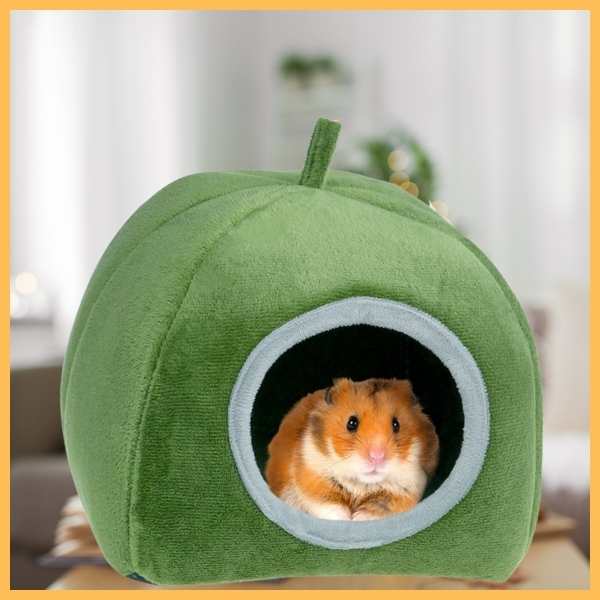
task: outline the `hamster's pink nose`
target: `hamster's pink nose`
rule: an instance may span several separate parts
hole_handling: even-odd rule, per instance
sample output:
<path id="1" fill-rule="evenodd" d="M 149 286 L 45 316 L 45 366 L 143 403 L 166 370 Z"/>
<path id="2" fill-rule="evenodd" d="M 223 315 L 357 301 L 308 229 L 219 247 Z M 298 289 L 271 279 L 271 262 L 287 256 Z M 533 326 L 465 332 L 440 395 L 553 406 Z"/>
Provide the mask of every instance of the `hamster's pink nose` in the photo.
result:
<path id="1" fill-rule="evenodd" d="M 374 465 L 378 465 L 382 464 L 385 460 L 385 452 L 384 448 L 380 447 L 371 447 L 369 450 L 369 462 Z"/>

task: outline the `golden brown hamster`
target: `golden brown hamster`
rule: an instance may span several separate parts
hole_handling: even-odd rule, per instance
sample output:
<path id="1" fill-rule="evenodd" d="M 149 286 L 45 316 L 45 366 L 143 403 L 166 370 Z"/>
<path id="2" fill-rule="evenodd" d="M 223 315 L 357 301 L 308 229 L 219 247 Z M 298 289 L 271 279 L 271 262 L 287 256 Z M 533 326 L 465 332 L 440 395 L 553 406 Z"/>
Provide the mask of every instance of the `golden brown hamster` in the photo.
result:
<path id="1" fill-rule="evenodd" d="M 427 482 L 438 466 L 439 442 L 434 426 L 419 404 L 408 380 L 390 379 L 370 379 L 359 382 L 344 378 L 335 380 L 332 387 L 309 394 L 296 403 L 283 419 L 277 433 L 269 444 L 269 457 L 266 468 L 266 479 L 272 491 L 287 503 L 316 517 L 327 519 L 370 520 L 409 510 L 421 499 Z"/>

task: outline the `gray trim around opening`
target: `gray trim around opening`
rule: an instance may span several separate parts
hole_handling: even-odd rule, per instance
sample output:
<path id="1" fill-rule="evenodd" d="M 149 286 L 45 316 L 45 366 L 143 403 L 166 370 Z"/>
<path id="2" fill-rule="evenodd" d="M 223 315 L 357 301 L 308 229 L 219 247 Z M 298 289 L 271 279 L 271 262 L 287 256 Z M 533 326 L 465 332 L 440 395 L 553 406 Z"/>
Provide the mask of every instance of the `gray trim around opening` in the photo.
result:
<path id="1" fill-rule="evenodd" d="M 448 512 L 468 493 L 478 476 L 484 461 L 489 439 L 489 408 L 485 384 L 479 369 L 469 351 L 446 326 L 426 313 L 400 302 L 369 297 L 351 297 L 327 304 L 296 317 L 267 335 L 252 351 L 240 372 L 232 392 L 229 405 L 229 441 L 241 479 L 259 509 L 272 521 L 294 536 L 309 543 L 332 549 L 351 549 L 376 547 L 408 537 L 430 526 Z M 460 393 L 464 415 L 463 443 L 460 453 L 450 474 L 437 490 L 411 510 L 376 521 L 360 522 L 326 520 L 317 518 L 291 507 L 271 492 L 256 463 L 251 438 L 251 419 L 254 400 L 266 374 L 275 361 L 292 346 L 319 333 L 340 327 L 365 324 L 390 329 L 409 335 L 433 352 L 449 370 Z"/>

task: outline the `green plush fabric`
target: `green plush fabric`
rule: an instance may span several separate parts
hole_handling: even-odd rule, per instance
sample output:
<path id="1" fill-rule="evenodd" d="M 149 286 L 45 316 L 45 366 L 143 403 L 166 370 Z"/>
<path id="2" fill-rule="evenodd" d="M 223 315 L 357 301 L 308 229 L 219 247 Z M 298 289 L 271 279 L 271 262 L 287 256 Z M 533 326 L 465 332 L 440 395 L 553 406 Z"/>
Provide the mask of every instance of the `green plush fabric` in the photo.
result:
<path id="1" fill-rule="evenodd" d="M 541 393 L 535 348 L 523 312 L 501 276 L 477 248 L 424 204 L 394 185 L 343 172 L 330 172 L 324 184 L 321 167 L 304 175 L 316 186 L 299 185 L 300 173 L 240 172 L 195 174 L 176 181 L 157 193 L 128 220 L 103 255 L 81 303 L 65 359 L 61 395 L 62 422 L 68 457 L 77 487 L 103 553 L 116 570 L 163 584 L 213 582 L 324 574 L 418 574 L 505 579 L 519 562 L 531 541 L 539 505 L 541 446 Z M 370 296 L 400 301 L 425 311 L 446 325 L 468 348 L 481 370 L 489 395 L 491 426 L 489 447 L 481 474 L 465 498 L 435 524 L 411 537 L 372 549 L 332 550 L 302 542 L 266 518 L 250 498 L 237 473 L 228 440 L 228 401 L 236 378 L 250 352 L 265 336 L 292 318 L 332 301 L 353 296 Z"/>
<path id="2" fill-rule="evenodd" d="M 327 119 L 319 119 L 314 129 L 303 170 L 298 181 L 299 185 L 316 188 L 321 188 L 324 184 L 330 162 L 334 152 L 336 143 L 341 127 L 339 123 L 326 120 Z"/>

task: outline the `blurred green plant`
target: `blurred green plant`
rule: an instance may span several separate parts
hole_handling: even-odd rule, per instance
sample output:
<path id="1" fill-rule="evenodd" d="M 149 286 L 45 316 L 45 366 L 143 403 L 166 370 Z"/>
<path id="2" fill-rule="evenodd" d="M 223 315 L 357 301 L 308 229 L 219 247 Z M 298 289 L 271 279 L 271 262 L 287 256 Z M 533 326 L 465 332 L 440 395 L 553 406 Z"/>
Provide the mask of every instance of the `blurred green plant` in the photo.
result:
<path id="1" fill-rule="evenodd" d="M 281 77 L 286 80 L 294 80 L 304 87 L 310 87 L 318 76 L 325 76 L 336 82 L 345 82 L 349 80 L 349 75 L 341 64 L 332 55 L 322 55 L 312 56 L 295 53 L 291 53 L 284 56 L 281 60 L 279 66 L 279 72 Z"/>
<path id="2" fill-rule="evenodd" d="M 418 187 L 418 197 L 424 202 L 429 204 L 433 201 L 436 188 L 435 168 L 432 160 L 427 152 L 414 136 L 403 129 L 396 129 L 383 135 L 359 139 L 357 143 L 357 151 L 352 152 L 356 159 L 344 169 L 354 172 L 400 185 L 404 182 L 412 182 Z M 402 155 L 407 160 L 397 168 L 394 164 L 394 158 L 400 163 Z M 413 188 L 406 183 L 403 187 L 412 193 Z"/>

